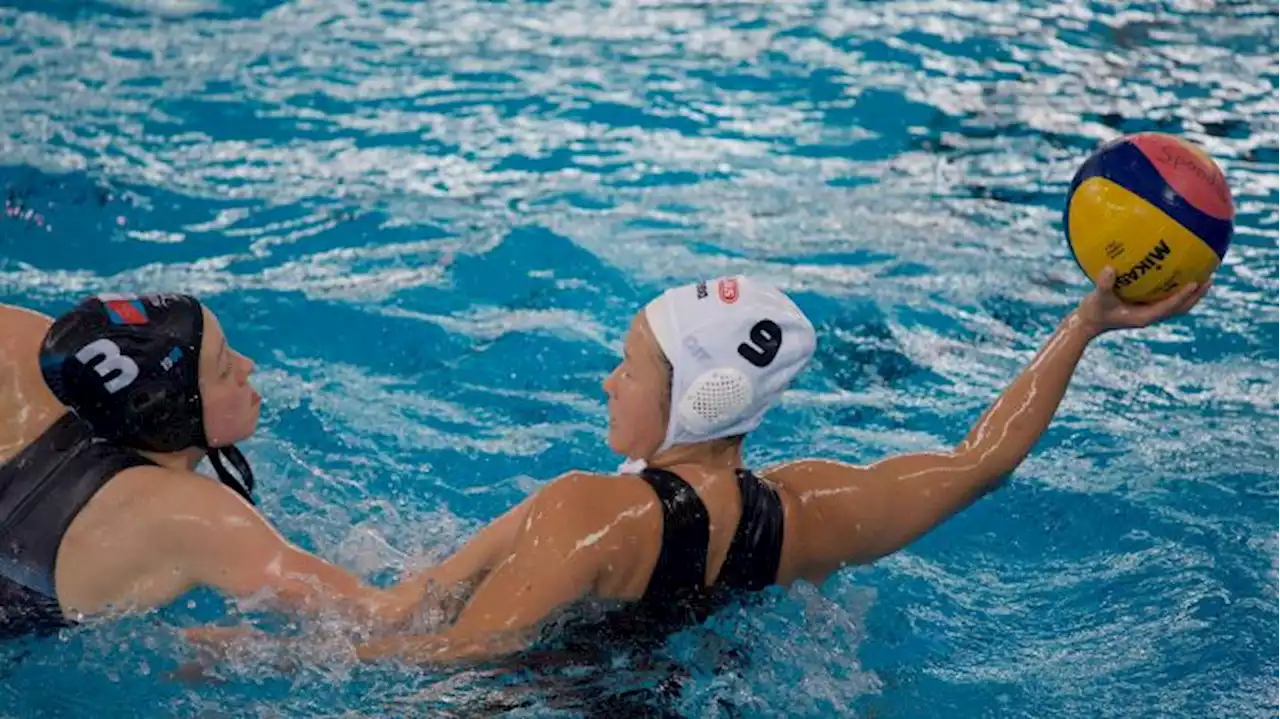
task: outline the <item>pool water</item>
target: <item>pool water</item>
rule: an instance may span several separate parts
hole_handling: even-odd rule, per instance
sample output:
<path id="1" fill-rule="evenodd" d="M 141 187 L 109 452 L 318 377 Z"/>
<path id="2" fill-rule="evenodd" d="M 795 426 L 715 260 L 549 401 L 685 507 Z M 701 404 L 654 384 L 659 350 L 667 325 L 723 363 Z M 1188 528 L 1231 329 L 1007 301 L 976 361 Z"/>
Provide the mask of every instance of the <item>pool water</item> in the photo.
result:
<path id="1" fill-rule="evenodd" d="M 667 286 L 730 271 L 760 274 L 790 291 L 821 332 L 815 362 L 747 445 L 754 466 L 810 454 L 857 461 L 955 444 L 1088 287 L 1062 240 L 1061 207 L 1072 172 L 1094 146 L 1121 133 L 1158 129 L 1203 144 L 1226 170 L 1238 207 L 1235 239 L 1212 293 L 1191 316 L 1141 331 L 1107 336 L 1090 349 L 1053 426 L 1009 484 L 898 555 L 729 610 L 701 631 L 746 648 L 747 663 L 719 674 L 698 657 L 699 638 L 677 637 L 669 652 L 693 674 L 677 701 L 684 715 L 901 717 L 1251 717 L 1277 714 L 1278 210 L 1276 2 L 716 2 L 269 0 L 19 0 L 0 7 L 0 300 L 56 314 L 90 291 L 178 290 L 199 294 L 220 316 L 233 344 L 256 360 L 264 405 L 260 434 L 243 447 L 257 468 L 264 511 L 290 539 L 376 581 L 442 556 L 541 483 L 571 468 L 611 470 L 600 381 L 613 364 L 632 311 Z M 356 669 L 317 656 L 286 676 L 253 656 L 222 670 L 220 682 L 182 683 L 168 676 L 188 655 L 174 628 L 226 617 L 218 598 L 200 592 L 159 614 L 3 648 L 3 716 L 492 716 L 516 680 L 504 672 Z M 553 716 L 554 697 L 537 699 L 509 716 Z"/>

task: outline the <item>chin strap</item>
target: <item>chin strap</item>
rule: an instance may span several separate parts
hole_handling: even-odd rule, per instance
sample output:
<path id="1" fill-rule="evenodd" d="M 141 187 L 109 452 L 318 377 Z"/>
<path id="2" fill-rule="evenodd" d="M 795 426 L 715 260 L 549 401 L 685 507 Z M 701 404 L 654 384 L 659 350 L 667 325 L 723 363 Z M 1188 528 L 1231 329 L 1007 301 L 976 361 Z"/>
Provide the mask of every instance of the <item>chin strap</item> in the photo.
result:
<path id="1" fill-rule="evenodd" d="M 622 463 L 616 470 L 618 474 L 639 474 L 648 466 L 644 459 L 629 459 Z"/>
<path id="2" fill-rule="evenodd" d="M 220 481 L 241 496 L 251 504 L 255 504 L 252 494 L 255 484 L 253 472 L 246 458 L 235 446 L 228 446 L 208 449 L 208 456 Z M 239 477 L 231 473 L 223 463 L 224 459 L 232 465 Z"/>

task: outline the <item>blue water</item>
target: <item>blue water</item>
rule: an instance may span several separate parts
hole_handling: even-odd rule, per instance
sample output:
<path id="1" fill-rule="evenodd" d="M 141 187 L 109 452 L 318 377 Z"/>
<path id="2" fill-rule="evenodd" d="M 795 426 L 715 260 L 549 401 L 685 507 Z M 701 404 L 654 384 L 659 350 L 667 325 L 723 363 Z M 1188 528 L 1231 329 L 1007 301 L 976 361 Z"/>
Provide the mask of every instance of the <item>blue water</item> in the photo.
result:
<path id="1" fill-rule="evenodd" d="M 790 290 L 821 331 L 815 363 L 748 445 L 753 464 L 813 454 L 858 461 L 954 444 L 1087 288 L 1062 241 L 1062 196 L 1076 166 L 1099 141 L 1140 129 L 1179 133 L 1205 146 L 1224 166 L 1238 204 L 1236 239 L 1211 295 L 1187 319 L 1099 341 L 1087 354 L 1053 427 L 1008 485 L 900 554 L 721 616 L 709 630 L 749 646 L 749 665 L 736 674 L 699 673 L 679 701 L 687 716 L 721 716 L 724 701 L 753 716 L 996 717 L 1251 717 L 1277 714 L 1278 223 L 1276 2 L 1053 3 L 1049 2 L 473 2 L 136 0 L 20 2 L 0 7 L 0 300 L 55 313 L 92 290 L 184 290 L 205 297 L 237 346 L 256 360 L 265 401 L 261 433 L 244 447 L 258 468 L 265 511 L 289 538 L 376 581 L 442 555 L 543 481 L 571 468 L 612 469 L 600 384 L 635 307 L 669 284 L 729 271 L 762 274 Z M 221 683 L 188 685 L 165 676 L 187 656 L 173 628 L 223 616 L 217 598 L 199 593 L 165 612 L 2 652 L 30 652 L 0 683 L 4 716 L 440 716 L 481 711 L 504 692 L 501 674 L 353 669 L 319 657 L 283 678 L 252 656 L 225 670 Z"/>

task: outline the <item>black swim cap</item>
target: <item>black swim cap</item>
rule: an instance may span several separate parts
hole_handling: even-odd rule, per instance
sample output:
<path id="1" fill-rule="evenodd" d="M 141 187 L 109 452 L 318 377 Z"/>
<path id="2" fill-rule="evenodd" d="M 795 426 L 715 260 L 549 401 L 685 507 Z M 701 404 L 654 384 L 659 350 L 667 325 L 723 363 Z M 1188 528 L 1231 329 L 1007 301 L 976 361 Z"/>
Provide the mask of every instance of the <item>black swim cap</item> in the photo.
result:
<path id="1" fill-rule="evenodd" d="M 252 503 L 253 476 L 246 460 L 235 447 L 209 448 L 203 422 L 203 409 L 199 386 L 199 359 L 203 330 L 203 314 L 200 302 L 189 295 L 165 294 L 131 296 L 103 295 L 87 298 L 55 321 L 46 335 L 39 356 L 44 381 L 59 400 L 92 425 L 96 434 L 108 440 L 137 449 L 172 453 L 190 447 L 205 448 L 221 481 Z M 222 464 L 224 457 L 242 475 L 238 482 Z"/>

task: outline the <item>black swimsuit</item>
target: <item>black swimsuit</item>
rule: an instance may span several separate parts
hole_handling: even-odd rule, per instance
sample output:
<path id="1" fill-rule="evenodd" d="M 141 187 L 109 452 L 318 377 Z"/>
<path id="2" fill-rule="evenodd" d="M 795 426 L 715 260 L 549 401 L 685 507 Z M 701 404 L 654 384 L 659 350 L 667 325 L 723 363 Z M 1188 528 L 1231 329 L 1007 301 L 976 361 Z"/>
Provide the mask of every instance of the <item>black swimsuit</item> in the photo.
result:
<path id="1" fill-rule="evenodd" d="M 672 472 L 656 469 L 647 469 L 640 475 L 654 490 L 662 501 L 664 518 L 662 548 L 641 603 L 667 602 L 675 595 L 702 592 L 705 579 L 709 532 L 709 519 L 705 506 L 689 484 Z M 774 489 L 749 471 L 739 469 L 736 474 L 742 501 L 742 512 L 728 554 L 713 588 L 757 591 L 775 583 L 781 556 L 784 518 L 780 499 Z"/>
<path id="2" fill-rule="evenodd" d="M 137 453 L 95 437 L 89 425 L 71 414 L 66 414 L 34 441 L 0 467 L 0 640 L 32 633 L 43 634 L 71 624 L 60 609 L 54 584 L 58 549 L 68 526 L 92 496 L 118 473 L 131 467 L 155 464 Z"/>
<path id="3" fill-rule="evenodd" d="M 538 672 L 569 667 L 592 668 L 586 682 L 561 676 L 530 676 L 528 688 L 556 707 L 583 710 L 589 716 L 678 716 L 672 705 L 688 672 L 681 666 L 656 658 L 653 653 L 674 633 L 699 624 L 740 596 L 766 588 L 776 581 L 782 550 L 784 513 L 777 491 L 747 470 L 738 470 L 737 479 L 742 501 L 742 512 L 732 543 L 714 585 L 705 586 L 709 533 L 709 514 L 695 490 L 679 476 L 666 470 L 646 469 L 639 476 L 652 487 L 662 504 L 663 534 L 659 557 L 641 601 L 625 604 L 598 616 L 574 617 L 555 625 L 539 648 L 524 653 L 506 666 L 539 667 Z M 630 674 L 660 678 L 655 685 L 633 689 L 621 688 L 627 675 L 610 668 L 619 649 L 631 655 Z M 728 671 L 746 660 L 739 648 L 729 647 L 718 653 L 719 670 Z"/>

